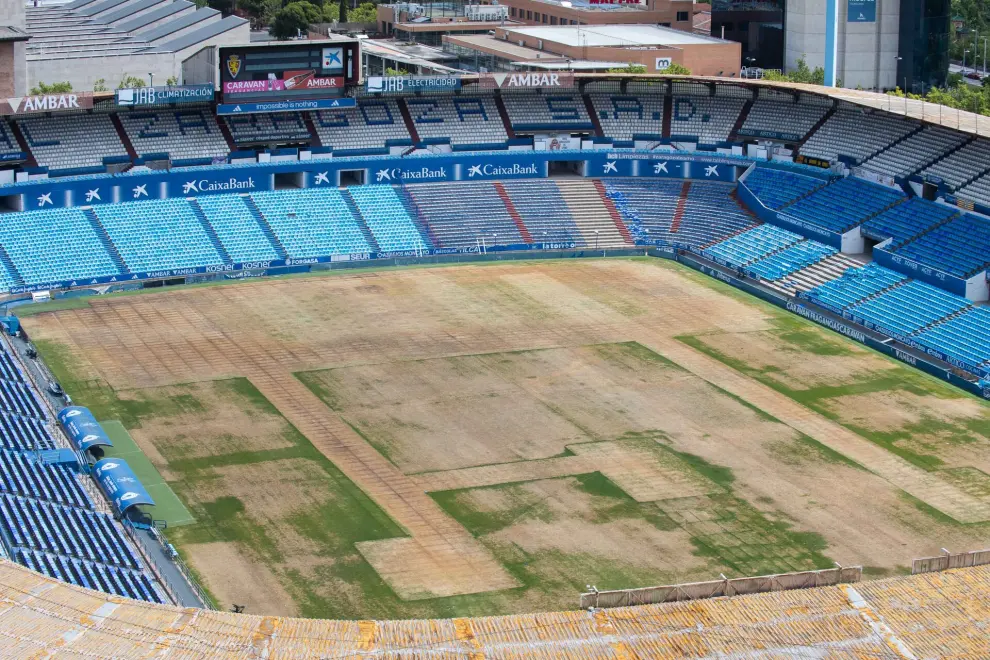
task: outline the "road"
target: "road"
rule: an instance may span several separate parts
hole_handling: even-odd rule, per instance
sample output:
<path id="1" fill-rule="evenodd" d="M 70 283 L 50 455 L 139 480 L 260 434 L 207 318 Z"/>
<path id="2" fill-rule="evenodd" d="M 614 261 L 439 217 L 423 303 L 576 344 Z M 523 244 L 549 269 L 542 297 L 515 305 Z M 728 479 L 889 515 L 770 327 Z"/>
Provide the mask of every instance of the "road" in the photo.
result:
<path id="1" fill-rule="evenodd" d="M 957 64 L 949 64 L 949 73 L 958 73 L 963 74 L 964 70 L 962 66 Z M 963 77 L 965 82 L 973 86 L 981 86 L 983 82 Z M 979 60 L 976 68 L 978 72 L 982 74 L 983 70 L 983 62 Z M 968 61 L 964 72 L 971 72 L 974 70 Z"/>

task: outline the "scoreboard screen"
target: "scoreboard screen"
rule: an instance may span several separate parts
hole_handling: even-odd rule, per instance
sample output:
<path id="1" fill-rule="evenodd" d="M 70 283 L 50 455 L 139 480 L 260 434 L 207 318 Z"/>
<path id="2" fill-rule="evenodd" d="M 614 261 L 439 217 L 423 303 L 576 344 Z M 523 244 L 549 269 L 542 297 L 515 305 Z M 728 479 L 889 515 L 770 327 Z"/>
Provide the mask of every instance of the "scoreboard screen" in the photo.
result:
<path id="1" fill-rule="evenodd" d="M 345 85 L 357 84 L 360 65 L 357 41 L 304 41 L 293 43 L 280 43 L 276 45 L 223 47 L 219 48 L 220 85 L 224 103 L 259 102 L 282 100 L 322 99 L 343 95 Z"/>

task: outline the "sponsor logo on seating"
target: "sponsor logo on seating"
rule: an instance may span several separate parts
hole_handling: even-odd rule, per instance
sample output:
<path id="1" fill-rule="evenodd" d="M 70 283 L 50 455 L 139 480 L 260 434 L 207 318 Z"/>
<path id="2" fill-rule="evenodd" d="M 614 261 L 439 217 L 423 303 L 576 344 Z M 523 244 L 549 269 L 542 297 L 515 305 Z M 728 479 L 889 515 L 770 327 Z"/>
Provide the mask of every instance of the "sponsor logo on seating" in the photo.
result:
<path id="1" fill-rule="evenodd" d="M 255 184 L 252 176 L 245 180 L 239 180 L 232 177 L 225 181 L 212 181 L 207 179 L 193 180 L 188 181 L 183 184 L 183 194 L 214 192 L 222 192 L 244 190 L 251 190 L 255 189 Z"/>
<path id="2" fill-rule="evenodd" d="M 515 163 L 509 166 L 485 164 L 471 165 L 468 169 L 468 177 L 471 178 L 477 176 L 503 176 L 526 175 L 539 175 L 538 167 L 535 163 L 528 165 L 524 165 Z"/>
<path id="3" fill-rule="evenodd" d="M 377 171 L 375 175 L 376 182 L 387 182 L 395 180 L 415 180 L 438 179 L 447 179 L 447 173 L 446 167 L 434 168 L 424 166 L 418 169 L 408 170 L 397 168 L 386 168 Z"/>
<path id="4" fill-rule="evenodd" d="M 527 73 L 497 73 L 483 74 L 480 83 L 482 87 L 503 89 L 514 88 L 569 88 L 574 86 L 574 75 L 570 73 L 548 73 L 531 72 Z"/>

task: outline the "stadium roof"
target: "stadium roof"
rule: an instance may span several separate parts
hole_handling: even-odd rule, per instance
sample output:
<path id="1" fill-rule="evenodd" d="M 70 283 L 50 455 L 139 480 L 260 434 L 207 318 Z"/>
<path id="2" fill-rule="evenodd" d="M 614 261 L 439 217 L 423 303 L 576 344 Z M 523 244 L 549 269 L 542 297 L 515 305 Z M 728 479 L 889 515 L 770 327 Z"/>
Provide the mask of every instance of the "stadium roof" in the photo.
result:
<path id="1" fill-rule="evenodd" d="M 0 25 L 0 42 L 7 41 L 20 41 L 27 40 L 31 37 L 27 33 L 15 27 L 11 26 Z"/>
<path id="2" fill-rule="evenodd" d="M 296 658 L 361 657 L 583 658 L 780 657 L 803 658 L 846 657 L 879 659 L 946 657 L 980 659 L 990 658 L 990 565 L 845 585 L 635 607 L 427 621 L 340 621 L 299 619 L 162 606 L 116 597 L 60 582 L 8 561 L 0 559 L 0 652 L 3 656 L 140 657 L 160 656 L 197 658 L 262 657 Z"/>
<path id="3" fill-rule="evenodd" d="M 693 33 L 659 26 L 634 24 L 630 25 L 560 26 L 512 28 L 511 32 L 574 47 L 627 47 L 663 45 L 668 46 L 693 45 L 716 43 L 722 43 L 722 40 Z"/>

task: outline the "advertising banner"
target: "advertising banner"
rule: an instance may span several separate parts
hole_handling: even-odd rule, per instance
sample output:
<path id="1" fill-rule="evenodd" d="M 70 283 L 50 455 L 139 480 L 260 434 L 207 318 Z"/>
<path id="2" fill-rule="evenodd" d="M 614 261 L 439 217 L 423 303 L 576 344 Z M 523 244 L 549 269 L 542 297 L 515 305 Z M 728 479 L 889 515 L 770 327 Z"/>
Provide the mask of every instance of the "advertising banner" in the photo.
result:
<path id="1" fill-rule="evenodd" d="M 97 481 L 101 488 L 114 505 L 118 512 L 123 513 L 129 508 L 136 505 L 147 505 L 154 506 L 154 501 L 126 462 L 118 458 L 105 458 L 95 463 L 93 470 Z"/>
<path id="2" fill-rule="evenodd" d="M 366 92 L 371 93 L 394 93 L 422 91 L 438 91 L 457 90 L 461 88 L 461 79 L 456 76 L 372 76 L 366 80 Z"/>
<path id="3" fill-rule="evenodd" d="M 122 107 L 139 107 L 158 106 L 171 104 L 202 103 L 212 102 L 214 98 L 214 88 L 212 84 L 203 84 L 201 85 L 171 86 L 164 86 L 118 89 L 115 92 L 116 105 Z"/>
<path id="4" fill-rule="evenodd" d="M 57 418 L 76 447 L 81 451 L 86 451 L 93 447 L 100 446 L 112 446 L 112 442 L 87 408 L 75 406 L 71 406 L 63 409 L 57 414 Z"/>
<path id="5" fill-rule="evenodd" d="M 847 21 L 857 23 L 872 23 L 876 22 L 876 0 L 848 0 L 848 10 Z"/>
<path id="6" fill-rule="evenodd" d="M 574 86 L 574 73 L 554 72 L 527 72 L 525 73 L 496 73 L 482 74 L 479 83 L 480 88 L 495 89 L 511 89 L 570 88 Z"/>
<path id="7" fill-rule="evenodd" d="M 220 86 L 224 103 L 327 98 L 342 95 L 345 84 L 356 82 L 358 43 L 352 42 L 301 42 L 261 46 L 221 47 L 219 59 Z"/>
<path id="8" fill-rule="evenodd" d="M 338 98 L 334 99 L 284 100 L 257 103 L 217 104 L 217 115 L 231 115 L 265 113 L 307 111 L 330 109 L 351 108 L 356 107 L 356 100 L 352 98 Z"/>
<path id="9" fill-rule="evenodd" d="M 0 100 L 0 115 L 17 115 L 46 112 L 68 111 L 86 109 L 91 109 L 93 105 L 92 92 L 69 93 L 40 95 L 21 97 L 11 97 Z"/>

